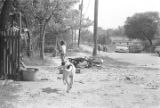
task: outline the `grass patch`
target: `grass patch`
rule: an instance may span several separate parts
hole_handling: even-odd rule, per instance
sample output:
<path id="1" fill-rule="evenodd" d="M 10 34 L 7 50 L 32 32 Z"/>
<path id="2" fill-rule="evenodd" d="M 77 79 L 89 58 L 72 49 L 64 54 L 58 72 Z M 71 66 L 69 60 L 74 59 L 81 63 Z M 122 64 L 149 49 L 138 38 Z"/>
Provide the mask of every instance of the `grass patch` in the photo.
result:
<path id="1" fill-rule="evenodd" d="M 24 57 L 23 60 L 24 64 L 28 66 L 47 66 L 53 63 L 52 62 L 50 59 L 46 58 L 43 59 L 45 60 L 40 59 L 40 57 L 36 56 L 29 58 L 28 57 Z"/>

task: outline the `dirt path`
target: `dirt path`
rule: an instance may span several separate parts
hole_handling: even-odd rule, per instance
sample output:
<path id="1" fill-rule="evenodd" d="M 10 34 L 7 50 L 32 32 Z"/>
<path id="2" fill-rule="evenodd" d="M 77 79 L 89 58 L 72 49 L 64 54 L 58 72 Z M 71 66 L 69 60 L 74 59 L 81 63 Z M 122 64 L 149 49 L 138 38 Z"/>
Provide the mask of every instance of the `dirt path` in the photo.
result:
<path id="1" fill-rule="evenodd" d="M 108 65 L 104 65 L 104 68 L 98 68 L 82 69 L 80 74 L 76 74 L 75 81 L 72 91 L 70 93 L 66 93 L 65 90 L 66 89 L 62 82 L 62 75 L 58 74 L 58 70 L 54 67 L 59 64 L 58 58 L 52 58 L 54 63 L 55 63 L 53 67 L 51 66 L 42 67 L 44 66 L 39 67 L 40 70 L 37 75 L 40 81 L 30 82 L 15 82 L 10 85 L 18 85 L 19 89 L 15 95 L 17 95 L 17 99 L 7 102 L 13 105 L 11 108 L 160 108 L 160 73 L 159 69 L 147 68 L 141 68 L 135 67 L 129 68 L 131 67 L 119 67 L 117 64 L 113 67 Z M 85 52 L 78 55 L 85 56 Z M 109 61 L 104 61 L 107 62 Z"/>
<path id="2" fill-rule="evenodd" d="M 81 74 L 77 74 L 73 89 L 70 93 L 65 93 L 65 87 L 63 84 L 61 78 L 62 78 L 55 70 L 54 72 L 48 69 L 48 75 L 53 75 L 52 79 L 46 81 L 28 82 L 19 82 L 21 88 L 18 94 L 18 99 L 14 103 L 14 108 L 159 108 L 160 103 L 160 72 L 157 70 L 144 69 L 140 68 L 136 69 L 134 68 L 130 69 L 118 68 L 111 68 L 109 67 L 105 69 L 84 69 Z"/>

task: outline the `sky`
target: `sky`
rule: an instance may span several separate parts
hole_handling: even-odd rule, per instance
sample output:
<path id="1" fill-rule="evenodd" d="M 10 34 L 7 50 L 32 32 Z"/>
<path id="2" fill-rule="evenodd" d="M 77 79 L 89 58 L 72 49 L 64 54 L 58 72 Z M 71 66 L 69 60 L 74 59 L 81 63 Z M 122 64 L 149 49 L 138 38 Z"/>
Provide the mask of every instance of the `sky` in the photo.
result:
<path id="1" fill-rule="evenodd" d="M 106 29 L 113 28 L 117 28 L 119 26 L 123 26 L 125 22 L 127 17 L 130 17 L 136 13 L 151 11 L 156 11 L 160 13 L 160 0 L 99 0 L 98 17 L 98 26 L 103 28 Z M 84 0 L 84 4 L 83 13 L 85 17 L 89 17 L 92 21 L 94 18 L 94 1 L 96 0 Z"/>

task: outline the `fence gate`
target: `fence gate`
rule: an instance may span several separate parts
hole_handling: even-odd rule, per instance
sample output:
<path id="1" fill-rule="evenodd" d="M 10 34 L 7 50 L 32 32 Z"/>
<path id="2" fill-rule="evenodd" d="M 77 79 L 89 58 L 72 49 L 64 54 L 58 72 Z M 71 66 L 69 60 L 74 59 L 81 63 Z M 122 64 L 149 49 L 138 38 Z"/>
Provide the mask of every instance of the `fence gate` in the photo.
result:
<path id="1" fill-rule="evenodd" d="M 20 33 L 18 32 L 10 32 L 4 33 L 6 32 L 1 32 L 0 35 L 0 76 L 6 79 L 15 79 L 13 80 L 17 79 L 17 78 L 19 74 L 20 60 Z"/>

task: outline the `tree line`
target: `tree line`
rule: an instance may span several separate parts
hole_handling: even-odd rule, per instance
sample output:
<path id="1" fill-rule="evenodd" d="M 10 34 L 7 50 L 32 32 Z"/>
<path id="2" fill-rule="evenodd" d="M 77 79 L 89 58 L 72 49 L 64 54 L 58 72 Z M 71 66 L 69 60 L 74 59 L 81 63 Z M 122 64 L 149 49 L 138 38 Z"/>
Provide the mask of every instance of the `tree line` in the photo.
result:
<path id="1" fill-rule="evenodd" d="M 39 50 L 40 57 L 43 59 L 44 57 L 44 52 L 45 40 L 46 34 L 49 34 L 56 39 L 62 38 L 68 41 L 73 44 L 75 39 L 73 37 L 76 32 L 80 27 L 80 10 L 72 8 L 78 3 L 79 3 L 79 0 L 0 0 L 0 30 L 2 31 L 6 31 L 10 29 L 16 28 L 20 28 L 19 23 L 20 17 L 19 13 L 21 13 L 22 27 L 23 28 L 27 28 L 27 33 L 29 38 L 28 43 L 32 45 L 34 48 Z M 98 29 L 98 43 L 103 44 L 108 44 L 112 43 L 110 37 L 117 36 L 121 36 L 121 37 L 125 36 L 131 39 L 139 39 L 144 41 L 147 40 L 152 46 L 152 38 L 153 40 L 156 35 L 159 35 L 159 23 L 160 19 L 159 17 L 159 13 L 157 12 L 146 12 L 142 13 L 137 13 L 127 18 L 126 19 L 124 26 L 120 26 L 116 29 L 108 29 L 106 30 L 100 27 Z M 82 14 L 82 23 L 81 27 L 83 28 L 81 32 L 81 41 L 92 42 L 93 42 L 93 33 L 88 30 L 87 28 L 92 25 L 93 25 L 93 23 L 89 18 L 85 18 Z M 48 40 L 50 39 L 49 37 Z"/>

